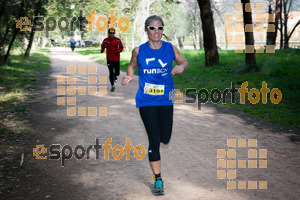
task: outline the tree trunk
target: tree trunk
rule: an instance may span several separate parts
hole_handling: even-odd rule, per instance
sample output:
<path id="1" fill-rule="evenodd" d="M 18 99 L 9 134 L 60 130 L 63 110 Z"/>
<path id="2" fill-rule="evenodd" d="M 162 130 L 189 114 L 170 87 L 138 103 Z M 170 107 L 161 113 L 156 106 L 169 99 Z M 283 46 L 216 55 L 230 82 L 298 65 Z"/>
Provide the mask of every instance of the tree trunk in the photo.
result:
<path id="1" fill-rule="evenodd" d="M 289 40 L 296 29 L 299 24 L 300 26 L 300 20 L 298 20 L 298 21 L 295 25 L 292 30 L 288 35 L 288 38 Z"/>
<path id="2" fill-rule="evenodd" d="M 226 33 L 225 34 L 225 48 L 227 51 L 228 47 L 228 37 Z"/>
<path id="3" fill-rule="evenodd" d="M 4 12 L 6 5 L 7 1 L 6 0 L 2 0 L 1 3 L 2 7 L 1 5 L 0 14 L 0 20 Z"/>
<path id="4" fill-rule="evenodd" d="M 16 28 L 16 25 L 14 28 L 13 35 L 8 47 L 7 52 L 4 58 L 4 63 L 7 63 L 8 58 L 13 44 L 18 33 L 19 33 L 20 29 Z M 21 4 L 17 18 L 17 19 L 21 19 L 19 18 L 23 15 L 24 9 L 24 0 L 22 0 L 21 3 Z"/>
<path id="5" fill-rule="evenodd" d="M 198 31 L 199 37 L 199 49 L 203 49 L 203 44 L 202 37 L 201 32 L 202 34 L 201 26 L 202 28 L 201 18 L 199 14 L 199 33 Z"/>
<path id="6" fill-rule="evenodd" d="M 199 33 L 199 47 L 200 49 L 204 49 L 203 45 L 203 41 L 202 36 L 200 31 Z"/>
<path id="7" fill-rule="evenodd" d="M 196 42 L 196 33 L 194 29 L 193 32 L 193 46 L 195 51 L 197 49 Z"/>
<path id="8" fill-rule="evenodd" d="M 288 25 L 287 27 L 288 23 L 288 19 L 287 4 L 287 0 L 284 0 L 283 3 L 284 19 L 284 49 L 287 49 L 288 47 L 288 35 L 287 31 Z"/>
<path id="9" fill-rule="evenodd" d="M 221 11 L 219 9 L 215 4 L 213 0 L 212 2 L 212 6 L 213 8 L 219 16 L 221 21 L 223 25 L 224 26 L 225 26 L 225 22 L 222 17 Z M 225 34 L 225 49 L 228 49 L 228 37 L 226 33 Z M 222 34 L 220 31 L 220 39 L 222 35 Z"/>
<path id="10" fill-rule="evenodd" d="M 176 45 L 175 46 L 179 49 L 180 48 L 179 45 L 177 38 L 177 37 L 178 36 L 174 35 Z"/>
<path id="11" fill-rule="evenodd" d="M 281 0 L 276 0 L 276 4 L 275 19 L 275 32 L 273 36 L 272 40 L 270 40 L 270 45 L 276 45 L 277 33 L 278 33 L 279 21 L 281 17 L 280 18 L 281 14 L 281 9 L 282 3 L 281 5 Z"/>
<path id="12" fill-rule="evenodd" d="M 283 27 L 282 12 L 282 6 L 281 4 L 280 11 L 280 37 L 281 35 L 280 40 L 280 49 L 283 49 L 283 37 L 284 39 L 283 32 Z"/>
<path id="13" fill-rule="evenodd" d="M 204 41 L 205 57 L 205 65 L 208 66 L 212 66 L 218 64 L 219 64 L 219 56 L 217 47 L 215 31 L 213 18 L 213 14 L 211 8 L 211 4 L 210 0 L 197 0 L 200 8 L 200 14 L 202 23 L 203 37 Z"/>
<path id="14" fill-rule="evenodd" d="M 29 42 L 26 50 L 25 53 L 24 57 L 29 57 L 32 45 L 34 39 L 35 31 L 35 21 L 31 31 L 29 39 Z"/>
<path id="15" fill-rule="evenodd" d="M 268 22 L 268 26 L 267 31 L 271 25 L 274 25 L 275 27 L 275 22 L 270 22 L 271 17 L 274 12 L 274 9 L 272 8 L 273 0 L 269 0 L 269 7 L 268 11 L 269 17 Z M 273 43 L 275 37 L 275 41 L 276 39 L 275 35 L 276 29 L 275 32 L 267 32 L 267 36 L 266 43 L 268 45 L 273 45 L 276 43 Z"/>
<path id="16" fill-rule="evenodd" d="M 0 43 L 0 68 L 3 62 L 4 48 L 5 42 L 9 32 L 10 28 L 9 24 L 8 26 L 7 24 L 6 30 L 3 37 L 1 42 Z"/>
<path id="17" fill-rule="evenodd" d="M 195 8 L 193 18 L 193 31 L 192 29 L 193 35 L 193 42 L 194 50 L 198 49 L 197 48 L 196 42 L 197 38 L 196 40 L 197 36 L 196 25 L 197 25 L 196 20 L 197 3 L 195 0 L 194 4 L 195 2 Z"/>
<path id="18" fill-rule="evenodd" d="M 183 37 L 177 37 L 178 43 L 179 45 L 179 49 L 183 49 L 184 48 L 183 43 L 181 38 Z"/>
<path id="19" fill-rule="evenodd" d="M 40 11 L 42 7 L 42 3 L 41 0 L 39 0 L 36 6 L 35 13 L 33 23 L 32 29 L 30 35 L 29 42 L 24 56 L 27 57 L 29 57 L 32 45 L 34 39 L 36 24 L 37 18 L 36 20 L 35 16 L 38 16 L 39 15 L 39 11 Z"/>
<path id="20" fill-rule="evenodd" d="M 45 34 L 42 39 L 42 48 L 45 48 L 46 46 L 47 41 L 46 34 Z"/>
<path id="21" fill-rule="evenodd" d="M 10 25 L 8 24 L 5 31 L 4 35 L 1 42 L 0 43 L 0 47 L 1 49 L 4 48 L 4 45 L 7 37 L 10 29 Z"/>
<path id="22" fill-rule="evenodd" d="M 243 19 L 244 23 L 245 41 L 245 45 L 253 45 L 254 50 L 255 52 L 254 43 L 254 36 L 253 31 L 246 31 L 246 25 L 253 25 L 252 20 L 252 12 L 246 12 L 246 4 L 249 3 L 250 5 L 250 0 L 241 0 L 241 2 L 243 5 Z M 251 65 L 255 66 L 256 65 L 256 61 L 255 54 L 254 52 L 252 53 L 245 53 L 245 59 L 246 65 Z M 246 48 L 247 50 L 247 47 Z"/>

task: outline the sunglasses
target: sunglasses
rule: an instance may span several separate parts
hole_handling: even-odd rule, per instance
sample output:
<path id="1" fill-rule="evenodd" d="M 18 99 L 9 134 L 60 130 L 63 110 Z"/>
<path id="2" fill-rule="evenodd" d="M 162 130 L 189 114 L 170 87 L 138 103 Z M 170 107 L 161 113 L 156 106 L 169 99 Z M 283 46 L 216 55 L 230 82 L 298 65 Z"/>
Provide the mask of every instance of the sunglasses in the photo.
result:
<path id="1" fill-rule="evenodd" d="M 111 32 L 108 34 L 115 34 L 115 32 Z"/>
<path id="2" fill-rule="evenodd" d="M 148 26 L 147 29 L 151 31 L 156 29 L 161 31 L 165 28 L 162 26 L 156 27 L 152 26 Z"/>

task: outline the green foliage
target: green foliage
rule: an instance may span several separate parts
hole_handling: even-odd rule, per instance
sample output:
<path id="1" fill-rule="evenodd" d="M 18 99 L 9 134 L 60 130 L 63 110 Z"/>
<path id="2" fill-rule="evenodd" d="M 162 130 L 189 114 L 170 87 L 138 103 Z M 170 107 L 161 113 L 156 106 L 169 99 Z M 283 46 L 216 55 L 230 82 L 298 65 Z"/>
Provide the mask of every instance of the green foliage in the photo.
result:
<path id="1" fill-rule="evenodd" d="M 247 100 L 245 104 L 239 104 L 239 94 L 236 99 L 236 104 L 231 104 L 228 99 L 227 106 L 233 107 L 244 112 L 262 117 L 268 119 L 273 122 L 278 122 L 296 128 L 300 128 L 300 105 L 299 101 L 300 97 L 300 67 L 298 63 L 300 50 L 288 49 L 290 50 L 282 50 L 278 51 L 274 54 L 256 54 L 258 64 L 260 71 L 251 71 L 247 73 L 241 71 L 240 69 L 246 68 L 244 61 L 244 54 L 237 54 L 232 51 L 219 51 L 220 57 L 220 64 L 211 68 L 204 67 L 204 51 L 190 51 L 186 50 L 181 52 L 185 58 L 189 61 L 189 69 L 181 76 L 175 76 L 174 80 L 178 87 L 182 90 L 189 87 L 198 89 L 205 88 L 210 92 L 213 88 L 217 88 L 223 91 L 227 88 L 230 88 L 231 83 L 235 83 L 235 88 L 240 88 L 240 86 L 243 82 L 248 81 L 248 90 L 256 87 L 259 91 L 262 86 L 262 82 L 265 81 L 269 89 L 277 88 L 282 92 L 283 97 L 280 103 L 276 105 L 270 102 L 269 93 L 268 96 L 268 104 L 261 104 L 261 97 L 259 103 L 254 105 Z M 248 96 L 246 95 L 246 100 Z"/>
<path id="2" fill-rule="evenodd" d="M 185 12 L 183 12 L 181 5 L 173 1 L 167 1 L 161 3 L 163 9 L 161 9 L 159 14 L 164 20 L 165 25 L 165 29 L 164 33 L 168 36 L 172 38 L 177 37 L 183 37 L 188 36 L 190 32 L 192 27 L 190 21 L 187 16 Z"/>
<path id="3" fill-rule="evenodd" d="M 38 51 L 33 51 L 31 56 L 27 59 L 24 58 L 20 55 L 15 54 L 10 57 L 7 65 L 0 67 L 0 79 L 1 95 L 30 88 L 32 87 L 32 83 L 37 81 L 36 76 L 44 71 L 50 64 L 46 56 L 51 52 L 47 49 L 42 49 Z"/>
<path id="4" fill-rule="evenodd" d="M 8 64 L 0 68 L 0 121 L 4 123 L 0 123 L 0 138 L 14 138 L 22 136 L 25 134 L 29 133 L 28 125 L 25 119 L 29 111 L 27 107 L 21 103 L 25 100 L 33 98 L 29 96 L 29 91 L 33 88 L 37 81 L 40 77 L 50 65 L 48 54 L 51 52 L 47 49 L 41 49 L 37 51 L 32 51 L 30 58 L 24 59 L 23 55 L 12 54 L 9 59 Z"/>
<path id="5" fill-rule="evenodd" d="M 72 30 L 70 24 L 68 30 L 62 31 L 57 27 L 54 31 L 50 32 L 48 38 L 52 38 L 56 40 L 60 44 L 68 43 L 69 39 L 73 36 L 75 31 L 81 35 L 82 40 L 86 40 L 95 39 L 99 40 L 104 38 L 107 34 L 107 31 L 99 32 L 96 27 L 96 21 L 98 17 L 103 16 L 107 18 L 110 16 L 110 11 L 114 9 L 114 15 L 118 18 L 122 16 L 122 12 L 121 10 L 119 1 L 115 1 L 109 0 L 111 1 L 103 0 L 94 1 L 70 0 L 66 1 L 58 0 L 53 0 L 49 5 L 49 14 L 44 18 L 46 19 L 52 15 L 57 21 L 62 17 L 67 17 L 70 23 L 71 23 L 72 18 L 77 18 L 81 17 L 85 20 L 82 21 L 81 32 L 80 29 L 79 20 L 74 22 L 75 28 L 74 26 Z M 88 29 L 88 23 L 86 20 L 86 18 L 92 10 L 96 11 L 95 17 L 95 21 L 93 23 L 93 30 L 91 33 Z M 117 22 L 115 22 L 114 26 L 117 26 Z M 41 34 L 44 35 L 45 33 Z"/>
<path id="6" fill-rule="evenodd" d="M 0 14 L 0 21 L 1 25 L 0 30 L 0 65 L 2 65 L 3 58 L 7 51 L 9 44 L 13 41 L 11 50 L 18 49 L 25 50 L 26 47 L 24 42 L 25 38 L 29 36 L 29 32 L 24 32 L 17 28 L 16 27 L 16 20 L 19 20 L 20 17 L 28 17 L 29 20 L 31 20 L 31 29 L 33 24 L 33 18 L 36 14 L 42 16 L 47 14 L 47 9 L 46 11 L 45 6 L 48 2 L 48 0 L 33 0 L 31 1 L 17 0 L 15 1 L 1 1 L 0 8 L 4 7 L 5 12 Z"/>

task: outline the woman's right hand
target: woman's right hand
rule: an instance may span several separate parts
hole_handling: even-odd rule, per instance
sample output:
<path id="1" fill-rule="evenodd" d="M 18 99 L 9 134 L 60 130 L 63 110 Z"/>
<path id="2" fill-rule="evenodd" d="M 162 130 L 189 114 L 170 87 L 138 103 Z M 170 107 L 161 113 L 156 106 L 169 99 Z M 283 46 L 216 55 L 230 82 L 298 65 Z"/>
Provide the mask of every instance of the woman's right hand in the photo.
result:
<path id="1" fill-rule="evenodd" d="M 125 76 L 123 79 L 121 84 L 124 86 L 128 84 L 133 80 L 132 76 Z"/>
<path id="2" fill-rule="evenodd" d="M 127 73 L 128 75 L 124 77 L 121 84 L 124 86 L 130 83 L 133 79 L 133 77 L 132 77 L 135 71 L 135 69 L 138 65 L 137 60 L 137 56 L 139 51 L 139 47 L 135 47 L 132 51 L 132 54 L 130 62 L 127 69 Z"/>

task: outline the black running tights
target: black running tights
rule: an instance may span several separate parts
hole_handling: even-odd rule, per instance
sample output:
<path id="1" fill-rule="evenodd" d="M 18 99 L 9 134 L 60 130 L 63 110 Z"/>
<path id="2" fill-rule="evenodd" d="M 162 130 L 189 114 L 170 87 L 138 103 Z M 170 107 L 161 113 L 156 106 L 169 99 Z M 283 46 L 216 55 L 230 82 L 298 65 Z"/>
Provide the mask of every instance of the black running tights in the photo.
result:
<path id="1" fill-rule="evenodd" d="M 146 131 L 148 135 L 149 143 L 148 151 L 149 161 L 159 161 L 160 159 L 160 152 L 159 150 L 160 146 L 160 142 L 161 142 L 165 144 L 169 143 L 171 137 L 173 121 L 173 105 L 169 106 L 148 106 L 139 108 L 140 114 L 145 127 Z"/>

